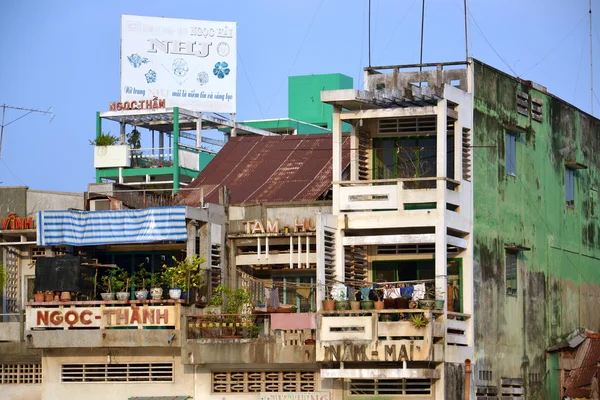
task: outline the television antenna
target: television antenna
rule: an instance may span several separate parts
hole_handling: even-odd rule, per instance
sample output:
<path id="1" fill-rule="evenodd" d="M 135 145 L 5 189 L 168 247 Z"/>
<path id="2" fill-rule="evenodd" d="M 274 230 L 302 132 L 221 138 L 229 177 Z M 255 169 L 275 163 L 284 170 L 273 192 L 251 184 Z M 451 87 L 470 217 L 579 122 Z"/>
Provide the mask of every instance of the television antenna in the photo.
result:
<path id="1" fill-rule="evenodd" d="M 51 118 L 49 122 L 53 122 L 54 114 L 51 110 L 51 106 L 47 111 L 35 109 L 21 107 L 11 106 L 6 104 L 2 104 L 0 108 L 2 108 L 2 116 L 0 124 L 0 159 L 2 152 L 2 146 L 4 131 L 5 127 L 25 117 L 30 114 L 35 113 L 39 113 L 45 115 L 49 115 Z M 15 119 L 5 124 L 5 119 L 6 109 L 9 109 L 22 111 L 26 111 L 26 113 Z"/>

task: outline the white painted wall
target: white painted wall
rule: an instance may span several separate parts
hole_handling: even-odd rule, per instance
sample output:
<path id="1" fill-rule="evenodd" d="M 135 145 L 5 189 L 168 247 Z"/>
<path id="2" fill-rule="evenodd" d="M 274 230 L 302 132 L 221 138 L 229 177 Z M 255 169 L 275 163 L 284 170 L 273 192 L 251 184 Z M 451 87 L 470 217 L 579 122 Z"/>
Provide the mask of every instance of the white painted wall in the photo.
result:
<path id="1" fill-rule="evenodd" d="M 0 385 L 0 399 L 5 400 L 40 400 L 41 398 L 42 384 L 18 384 L 14 385 L 10 384 L 11 385 Z"/>

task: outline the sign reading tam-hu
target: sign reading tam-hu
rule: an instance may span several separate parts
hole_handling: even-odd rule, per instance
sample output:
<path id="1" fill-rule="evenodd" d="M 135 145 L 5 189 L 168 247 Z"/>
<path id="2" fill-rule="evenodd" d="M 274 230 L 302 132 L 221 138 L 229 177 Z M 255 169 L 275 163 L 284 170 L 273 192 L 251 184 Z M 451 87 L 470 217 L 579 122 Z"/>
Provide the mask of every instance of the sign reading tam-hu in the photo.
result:
<path id="1" fill-rule="evenodd" d="M 169 107 L 181 107 L 196 111 L 236 113 L 236 76 L 237 70 L 236 23 L 122 15 L 121 38 L 121 102 L 151 100 L 156 97 L 165 100 Z"/>

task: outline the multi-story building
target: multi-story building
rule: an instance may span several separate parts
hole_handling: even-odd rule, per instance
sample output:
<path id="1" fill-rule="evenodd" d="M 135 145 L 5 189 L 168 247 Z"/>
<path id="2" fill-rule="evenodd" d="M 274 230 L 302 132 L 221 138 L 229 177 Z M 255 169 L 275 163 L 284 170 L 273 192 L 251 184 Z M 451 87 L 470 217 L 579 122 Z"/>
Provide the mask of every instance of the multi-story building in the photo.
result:
<path id="1" fill-rule="evenodd" d="M 208 295 L 217 284 L 250 289 L 249 309 L 238 315 L 208 314 L 206 306 L 168 300 L 115 302 L 28 303 L 21 337 L 8 345 L 19 350 L 1 356 L 3 383 L 27 384 L 27 367 L 13 369 L 17 355 L 41 357 L 41 380 L 31 398 L 83 395 L 91 399 L 162 396 L 225 399 L 368 399 L 559 398 L 570 393 L 591 396 L 597 334 L 579 334 L 578 328 L 600 331 L 600 317 L 593 311 L 598 299 L 600 277 L 596 272 L 599 230 L 596 210 L 599 162 L 594 152 L 600 121 L 552 95 L 535 83 L 519 80 L 478 61 L 453 63 L 365 68 L 365 90 L 348 89 L 343 81 L 338 89 L 315 93 L 331 111 L 331 134 L 245 137 L 232 132 L 229 142 L 172 203 L 146 193 L 136 195 L 112 183 L 90 187 L 86 215 L 97 217 L 119 233 L 126 225 L 115 208 L 131 208 L 143 223 L 157 222 L 152 212 L 169 213 L 174 237 L 155 237 L 140 244 L 115 234 L 108 242 L 75 243 L 38 228 L 36 245 L 68 245 L 104 266 L 115 264 L 133 270 L 145 263 L 153 270 L 171 256 L 204 255 Z M 351 289 L 386 289 L 389 297 L 426 287 L 442 305 L 436 309 L 399 308 L 327 311 L 321 305 L 337 282 Z M 321 115 L 304 127 L 325 126 L 329 117 Z M 76 217 L 66 210 L 58 212 L 65 221 Z M 269 120 L 254 128 L 269 130 Z M 580 345 L 581 358 L 569 350 Z M 144 209 L 157 203 L 168 207 Z"/>

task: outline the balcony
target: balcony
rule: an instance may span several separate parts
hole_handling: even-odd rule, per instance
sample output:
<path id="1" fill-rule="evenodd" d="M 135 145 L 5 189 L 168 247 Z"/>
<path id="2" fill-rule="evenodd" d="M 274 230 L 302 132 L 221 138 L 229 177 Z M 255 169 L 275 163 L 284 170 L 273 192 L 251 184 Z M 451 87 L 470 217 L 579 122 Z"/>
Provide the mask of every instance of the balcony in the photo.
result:
<path id="1" fill-rule="evenodd" d="M 463 362 L 472 351 L 468 337 L 470 318 L 468 314 L 447 312 L 445 321 L 443 311 L 415 309 L 391 310 L 378 310 L 344 311 L 323 312 L 318 316 L 316 362 L 334 363 L 373 363 L 428 362 L 436 363 L 447 362 Z M 419 314 L 428 319 L 426 325 L 419 328 L 410 318 Z M 430 372 L 422 371 L 422 377 L 435 378 Z"/>
<path id="2" fill-rule="evenodd" d="M 27 342 L 31 348 L 101 347 L 178 347 L 180 343 L 180 322 L 182 313 L 181 300 L 132 300 L 130 301 L 80 301 L 27 303 L 25 326 Z"/>
<path id="3" fill-rule="evenodd" d="M 452 179 L 431 177 L 430 178 L 366 180 L 350 181 L 339 181 L 334 183 L 338 190 L 338 197 L 335 201 L 340 213 L 346 214 L 348 218 L 348 228 L 353 229 L 387 228 L 404 227 L 434 226 L 438 218 L 445 217 L 448 221 L 450 227 L 460 231 L 468 231 L 469 227 L 468 218 L 461 212 L 461 208 L 467 208 L 471 201 L 467 191 L 461 190 L 461 182 Z M 443 188 L 443 196 L 437 188 L 440 184 Z"/>
<path id="4" fill-rule="evenodd" d="M 270 364 L 315 363 L 315 314 L 304 313 L 276 314 L 251 315 L 206 314 L 188 315 L 186 325 L 187 339 L 182 349 L 182 354 L 188 356 L 187 362 L 184 355 L 184 362 L 190 364 L 208 364 L 215 363 L 222 364 L 259 363 Z"/>

